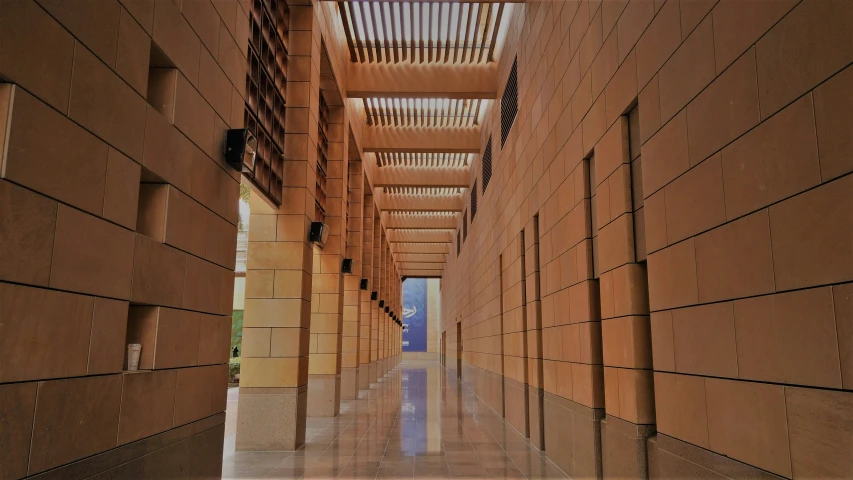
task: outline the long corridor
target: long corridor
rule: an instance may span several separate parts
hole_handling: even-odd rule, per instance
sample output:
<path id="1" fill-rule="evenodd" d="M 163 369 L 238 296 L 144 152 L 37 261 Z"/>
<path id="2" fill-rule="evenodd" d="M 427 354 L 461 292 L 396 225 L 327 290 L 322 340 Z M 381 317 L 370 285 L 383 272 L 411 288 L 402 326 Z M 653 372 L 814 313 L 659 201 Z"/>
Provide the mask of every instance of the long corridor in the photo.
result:
<path id="1" fill-rule="evenodd" d="M 446 370 L 437 361 L 405 360 L 369 390 L 362 391 L 358 400 L 342 401 L 340 416 L 332 418 L 308 417 L 306 444 L 294 452 L 236 452 L 233 428 L 237 396 L 235 391 L 229 392 L 228 415 L 223 464 L 223 478 L 243 479 L 356 478 L 442 478 L 559 479 L 568 478 L 543 455 L 531 448 L 525 440 L 478 398 L 464 382 L 460 385 L 453 373 Z"/>

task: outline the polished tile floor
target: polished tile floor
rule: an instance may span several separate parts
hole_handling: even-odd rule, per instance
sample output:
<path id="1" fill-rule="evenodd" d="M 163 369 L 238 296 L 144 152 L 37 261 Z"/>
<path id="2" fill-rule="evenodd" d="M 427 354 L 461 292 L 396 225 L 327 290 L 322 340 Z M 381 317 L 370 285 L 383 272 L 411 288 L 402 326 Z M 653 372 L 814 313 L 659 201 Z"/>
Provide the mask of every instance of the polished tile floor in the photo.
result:
<path id="1" fill-rule="evenodd" d="M 308 418 L 306 445 L 294 452 L 235 452 L 234 430 L 238 389 L 230 389 L 229 394 L 223 467 L 223 478 L 250 479 L 348 478 L 484 478 L 516 479 L 533 478 L 561 479 L 567 477 L 546 458 L 526 443 L 525 439 L 509 427 L 464 384 L 460 385 L 436 362 L 419 360 L 402 362 L 368 391 L 362 391 L 358 400 L 342 402 L 340 416 L 333 418 Z"/>

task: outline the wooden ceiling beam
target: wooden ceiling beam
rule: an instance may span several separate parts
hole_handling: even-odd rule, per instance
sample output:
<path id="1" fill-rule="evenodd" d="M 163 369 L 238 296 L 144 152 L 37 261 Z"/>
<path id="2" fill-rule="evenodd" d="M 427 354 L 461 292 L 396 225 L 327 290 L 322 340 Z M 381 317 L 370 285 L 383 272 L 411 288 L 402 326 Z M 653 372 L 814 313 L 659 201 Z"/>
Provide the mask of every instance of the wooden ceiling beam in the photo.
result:
<path id="1" fill-rule="evenodd" d="M 450 243 L 454 240 L 455 234 L 453 230 L 434 230 L 420 229 L 416 230 L 400 229 L 386 229 L 386 237 L 390 243 Z"/>
<path id="2" fill-rule="evenodd" d="M 390 245 L 391 252 L 395 254 L 402 253 L 436 253 L 447 254 L 450 252 L 451 246 L 448 244 L 426 243 L 422 244 L 416 243 L 395 243 Z"/>
<path id="3" fill-rule="evenodd" d="M 373 152 L 470 153 L 480 153 L 480 127 L 457 128 L 428 127 L 401 127 L 377 126 L 374 119 L 373 125 L 364 128 L 362 151 L 367 152 Z"/>
<path id="4" fill-rule="evenodd" d="M 525 3 L 527 0 L 427 0 L 431 3 Z M 370 0 L 373 1 L 377 1 L 383 3 L 424 3 L 424 0 Z"/>
<path id="5" fill-rule="evenodd" d="M 461 194 L 451 195 L 403 195 L 387 194 L 378 188 L 374 188 L 374 201 L 380 211 L 387 212 L 461 212 L 465 207 L 463 198 Z"/>
<path id="6" fill-rule="evenodd" d="M 386 229 L 397 228 L 419 228 L 442 229 L 446 228 L 455 229 L 458 225 L 458 214 L 440 214 L 432 215 L 428 213 L 401 213 L 383 212 L 381 215 L 381 223 Z"/>
<path id="7" fill-rule="evenodd" d="M 470 167 L 453 167 L 449 168 L 435 167 L 384 166 L 376 169 L 373 181 L 374 187 L 423 187 L 446 188 L 467 188 L 470 183 Z"/>
<path id="8" fill-rule="evenodd" d="M 497 98 L 497 66 L 495 62 L 476 64 L 455 64 L 434 63 L 430 64 L 406 63 L 391 64 L 383 63 L 369 63 L 347 62 L 347 98 L 422 98 L 493 99 Z"/>
<path id="9" fill-rule="evenodd" d="M 421 254 L 415 253 L 398 253 L 395 258 L 396 261 L 400 263 L 409 262 L 414 262 L 428 264 L 446 264 L 446 254 L 433 254 L 425 253 Z"/>

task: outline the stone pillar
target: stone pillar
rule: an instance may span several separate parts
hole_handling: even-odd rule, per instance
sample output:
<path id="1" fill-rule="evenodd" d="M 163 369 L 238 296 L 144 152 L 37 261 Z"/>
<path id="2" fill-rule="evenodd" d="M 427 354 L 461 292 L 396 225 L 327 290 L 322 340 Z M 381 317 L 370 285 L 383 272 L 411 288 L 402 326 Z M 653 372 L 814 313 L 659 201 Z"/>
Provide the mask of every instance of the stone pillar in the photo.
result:
<path id="1" fill-rule="evenodd" d="M 344 275 L 344 291 L 343 322 L 341 356 L 341 400 L 351 400 L 358 397 L 359 338 L 360 306 L 361 302 L 359 286 L 363 273 L 362 246 L 363 182 L 362 162 L 358 159 L 357 154 L 350 158 L 348 169 L 347 238 L 346 257 L 352 260 L 352 273 Z"/>
<path id="2" fill-rule="evenodd" d="M 371 292 L 374 288 L 373 267 L 373 243 L 374 213 L 373 196 L 365 179 L 364 186 L 362 241 L 362 278 L 367 280 L 367 288 L 360 291 L 359 348 L 358 381 L 358 390 L 369 389 L 370 383 L 370 377 L 371 351 L 370 347 L 371 331 Z"/>
<path id="3" fill-rule="evenodd" d="M 307 402 L 309 330 L 311 315 L 313 249 L 308 240 L 308 230 L 314 217 L 317 115 L 317 103 L 312 101 L 319 93 L 319 47 L 314 42 L 312 33 L 316 28 L 312 7 L 290 8 L 290 31 L 293 39 L 300 37 L 309 41 L 292 41 L 288 61 L 290 68 L 287 86 L 287 98 L 282 206 L 274 208 L 259 200 L 252 201 L 251 233 L 247 255 L 247 279 L 243 337 L 243 350 L 236 444 L 237 450 L 294 450 L 304 443 Z M 309 33 L 299 36 L 296 32 Z"/>
<path id="4" fill-rule="evenodd" d="M 379 301 L 381 277 L 380 272 L 381 261 L 380 234 L 381 226 L 379 216 L 374 213 L 373 244 L 373 282 L 372 291 L 376 295 L 372 295 L 371 308 L 370 357 L 369 378 L 371 383 L 377 382 L 379 375 L 378 369 L 379 359 L 379 332 L 380 316 Z"/>
<path id="5" fill-rule="evenodd" d="M 377 348 L 377 360 L 378 364 L 377 377 L 382 378 L 386 371 L 385 369 L 386 347 L 387 314 L 384 307 L 389 306 L 388 298 L 387 265 L 387 248 L 385 232 L 380 224 L 379 229 L 380 261 L 380 268 L 379 273 L 380 277 L 379 286 L 379 298 L 381 302 L 381 306 L 379 310 L 379 318 Z"/>
<path id="6" fill-rule="evenodd" d="M 390 371 L 393 367 L 393 334 L 396 329 L 396 325 L 393 320 L 393 316 L 399 312 L 397 298 L 397 285 L 394 279 L 396 276 L 393 259 L 389 251 L 389 275 L 390 301 L 391 305 L 390 309 L 390 313 L 388 317 L 388 328 L 386 344 L 387 360 L 386 371 Z"/>
<path id="7" fill-rule="evenodd" d="M 344 276 L 341 269 L 346 249 L 347 173 L 343 107 L 329 105 L 326 135 L 328 140 L 326 182 L 326 194 L 324 220 L 330 232 L 325 245 L 314 247 L 314 264 L 309 357 L 308 398 L 308 416 L 336 416 L 340 411 L 342 343 L 344 293 Z"/>
<path id="8" fill-rule="evenodd" d="M 655 432 L 655 416 L 652 365 L 651 332 L 649 311 L 648 280 L 645 263 L 638 263 L 633 220 L 631 160 L 627 117 L 622 116 L 607 132 L 596 147 L 595 177 L 597 197 L 609 196 L 609 209 L 597 208 L 601 252 L 599 264 L 601 272 L 600 287 L 606 419 L 602 421 L 603 473 L 605 478 L 648 478 L 646 438 Z"/>
<path id="9" fill-rule="evenodd" d="M 395 303 L 394 312 L 398 320 L 403 318 L 401 295 L 402 293 L 402 287 L 395 263 L 392 259 L 394 284 L 395 288 L 394 305 Z M 398 349 L 399 343 L 397 338 L 400 328 L 397 324 L 392 322 L 392 333 L 390 342 L 391 368 L 395 367 L 399 360 L 398 353 Z"/>
<path id="10" fill-rule="evenodd" d="M 393 264 L 390 253 L 390 243 L 388 243 L 389 247 L 387 251 L 388 254 L 385 261 L 386 267 L 386 274 L 387 288 L 386 303 L 390 310 L 386 313 L 385 322 L 386 327 L 385 334 L 385 359 L 384 370 L 386 374 L 391 369 L 391 333 L 394 326 L 392 316 L 395 308 L 394 295 L 393 270 Z"/>

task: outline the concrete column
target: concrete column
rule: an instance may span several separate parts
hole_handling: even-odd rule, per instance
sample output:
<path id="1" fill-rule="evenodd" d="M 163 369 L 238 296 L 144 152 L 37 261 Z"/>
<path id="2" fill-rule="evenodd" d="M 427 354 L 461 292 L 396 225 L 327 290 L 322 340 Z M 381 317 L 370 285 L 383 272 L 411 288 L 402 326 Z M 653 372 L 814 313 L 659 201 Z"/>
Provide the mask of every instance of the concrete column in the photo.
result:
<path id="1" fill-rule="evenodd" d="M 317 102 L 311 100 L 319 94 L 319 46 L 313 40 L 313 35 L 307 35 L 309 42 L 292 42 L 288 61 L 291 67 L 288 79 L 286 120 L 282 206 L 274 208 L 259 200 L 253 199 L 250 238 L 247 256 L 247 279 L 240 392 L 236 444 L 237 450 L 294 450 L 304 443 L 307 401 L 309 329 L 311 318 L 312 275 L 313 267 L 312 245 L 308 241 L 308 230 L 314 215 L 315 170 L 316 164 Z M 290 31 L 314 32 L 316 28 L 312 7 L 292 7 Z"/>

